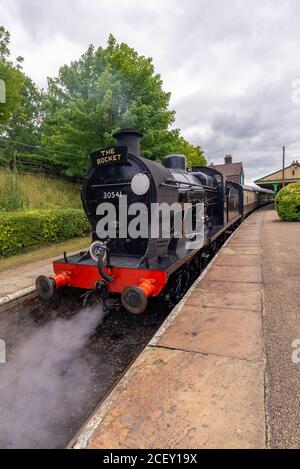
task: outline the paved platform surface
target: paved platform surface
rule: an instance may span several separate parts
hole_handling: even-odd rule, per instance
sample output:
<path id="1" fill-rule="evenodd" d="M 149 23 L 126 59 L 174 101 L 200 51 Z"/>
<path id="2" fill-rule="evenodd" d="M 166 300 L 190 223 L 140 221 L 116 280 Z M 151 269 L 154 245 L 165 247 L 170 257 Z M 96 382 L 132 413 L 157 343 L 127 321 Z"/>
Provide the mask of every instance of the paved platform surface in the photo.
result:
<path id="1" fill-rule="evenodd" d="M 286 223 L 280 222 L 274 212 L 269 210 L 264 213 L 262 232 L 262 245 L 264 300 L 265 309 L 264 320 L 264 330 L 267 365 L 266 383 L 267 382 L 266 406 L 268 429 L 268 445 L 273 448 L 300 448 L 300 223 Z M 293 349 L 292 343 L 298 341 L 297 349 Z M 296 353 L 292 361 L 292 353 Z"/>

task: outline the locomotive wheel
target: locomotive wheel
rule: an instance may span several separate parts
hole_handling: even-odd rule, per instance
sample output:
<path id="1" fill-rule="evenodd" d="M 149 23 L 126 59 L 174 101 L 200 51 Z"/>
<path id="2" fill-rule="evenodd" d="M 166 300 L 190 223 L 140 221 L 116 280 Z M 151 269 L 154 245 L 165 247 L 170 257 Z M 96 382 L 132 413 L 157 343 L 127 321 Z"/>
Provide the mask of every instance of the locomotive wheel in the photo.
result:
<path id="1" fill-rule="evenodd" d="M 197 279 L 198 277 L 201 273 L 203 269 L 203 263 L 202 259 L 200 255 L 197 255 L 193 260 L 191 264 L 190 271 L 192 281 L 193 280 Z"/>

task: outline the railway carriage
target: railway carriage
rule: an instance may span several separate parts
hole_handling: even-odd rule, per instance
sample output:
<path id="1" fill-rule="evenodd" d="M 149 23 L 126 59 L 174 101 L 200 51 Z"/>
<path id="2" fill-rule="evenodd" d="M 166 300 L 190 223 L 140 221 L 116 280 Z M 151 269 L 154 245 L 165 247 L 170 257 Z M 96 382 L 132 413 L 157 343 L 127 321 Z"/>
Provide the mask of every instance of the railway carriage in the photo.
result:
<path id="1" fill-rule="evenodd" d="M 256 209 L 261 206 L 273 202 L 274 198 L 274 192 L 266 189 L 259 188 L 258 186 L 254 186 L 244 185 L 243 188 L 243 206 L 242 213 L 243 217 L 248 215 Z"/>

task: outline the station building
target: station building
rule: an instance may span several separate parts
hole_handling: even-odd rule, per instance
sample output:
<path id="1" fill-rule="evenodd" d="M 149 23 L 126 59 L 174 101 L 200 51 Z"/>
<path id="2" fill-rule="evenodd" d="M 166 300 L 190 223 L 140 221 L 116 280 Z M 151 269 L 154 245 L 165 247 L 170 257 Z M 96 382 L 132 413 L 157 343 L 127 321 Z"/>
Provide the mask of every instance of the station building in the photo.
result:
<path id="1" fill-rule="evenodd" d="M 244 168 L 243 170 L 243 165 L 241 162 L 233 163 L 233 159 L 231 155 L 226 155 L 225 158 L 224 164 L 215 165 L 210 163 L 210 167 L 218 171 L 224 175 L 225 177 L 226 175 L 227 180 L 235 182 L 240 184 L 244 184 L 245 179 Z"/>
<path id="2" fill-rule="evenodd" d="M 278 170 L 280 171 L 275 172 L 257 180 L 255 182 L 258 186 L 265 189 L 269 189 L 274 191 L 277 193 L 282 189 L 283 185 L 283 170 Z M 285 176 L 284 174 L 285 185 L 296 182 L 300 182 L 300 163 L 298 161 L 294 161 L 289 167 L 285 168 Z"/>

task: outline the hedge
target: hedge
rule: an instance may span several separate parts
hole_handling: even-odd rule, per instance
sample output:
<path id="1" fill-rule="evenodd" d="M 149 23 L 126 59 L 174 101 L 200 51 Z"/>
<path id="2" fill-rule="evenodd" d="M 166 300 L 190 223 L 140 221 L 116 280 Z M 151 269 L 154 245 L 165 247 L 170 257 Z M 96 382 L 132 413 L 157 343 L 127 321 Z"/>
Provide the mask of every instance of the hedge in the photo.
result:
<path id="1" fill-rule="evenodd" d="M 51 210 L 47 210 L 20 212 L 0 213 L 0 256 L 5 257 L 34 249 L 50 243 L 54 243 L 64 241 L 76 237 L 82 236 L 91 230 L 90 225 L 82 210 L 78 209 L 55 209 Z"/>
<path id="2" fill-rule="evenodd" d="M 279 216 L 282 220 L 289 221 L 300 221 L 300 182 L 293 183 L 286 186 L 280 191 L 276 197 L 275 201 L 275 205 Z"/>

